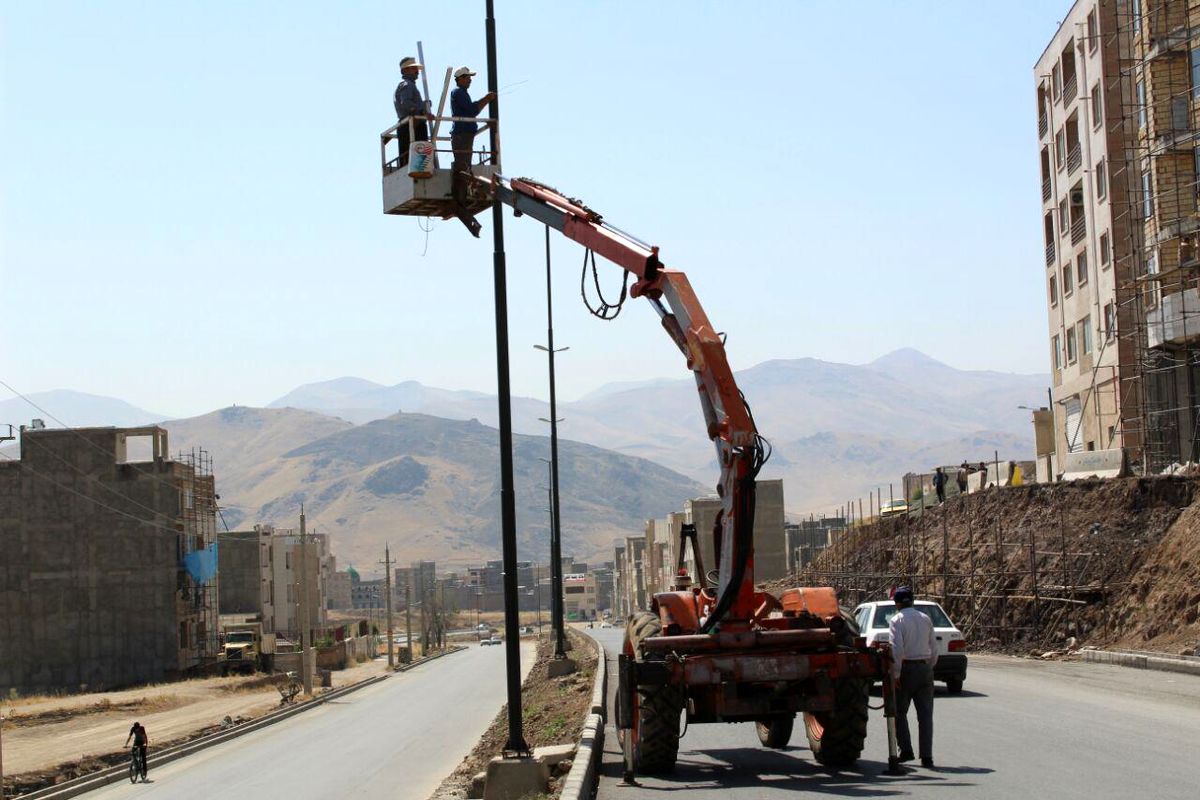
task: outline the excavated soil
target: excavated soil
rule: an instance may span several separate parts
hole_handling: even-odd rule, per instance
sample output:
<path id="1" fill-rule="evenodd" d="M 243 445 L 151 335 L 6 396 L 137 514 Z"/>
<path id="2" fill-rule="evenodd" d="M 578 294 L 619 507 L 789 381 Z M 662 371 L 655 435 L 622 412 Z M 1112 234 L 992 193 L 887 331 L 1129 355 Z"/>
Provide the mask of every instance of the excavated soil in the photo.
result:
<path id="1" fill-rule="evenodd" d="M 834 585 L 845 604 L 884 598 L 889 587 L 908 582 L 922 595 L 936 598 L 977 643 L 1011 651 L 1058 645 L 1075 636 L 1077 645 L 1192 653 L 1200 641 L 1200 480 L 1172 476 L 1033 485 L 994 489 L 957 498 L 918 517 L 894 518 L 858 528 L 836 541 L 802 573 L 768 587 L 776 592 L 787 585 Z"/>
<path id="2" fill-rule="evenodd" d="M 594 641 L 568 628 L 567 633 L 571 646 L 570 656 L 577 664 L 577 672 L 558 678 L 549 678 L 548 665 L 553 655 L 553 645 L 550 639 L 539 642 L 536 662 L 522 685 L 523 734 L 530 748 L 578 742 L 585 718 L 590 708 L 597 658 Z M 507 704 L 505 704 L 474 749 L 443 782 L 429 800 L 458 800 L 465 797 L 475 774 L 485 771 L 492 758 L 501 755 L 507 740 Z M 545 798 L 558 797 L 562 782 L 572 762 L 568 760 L 559 763 L 559 770 L 551 776 L 551 784 Z"/>

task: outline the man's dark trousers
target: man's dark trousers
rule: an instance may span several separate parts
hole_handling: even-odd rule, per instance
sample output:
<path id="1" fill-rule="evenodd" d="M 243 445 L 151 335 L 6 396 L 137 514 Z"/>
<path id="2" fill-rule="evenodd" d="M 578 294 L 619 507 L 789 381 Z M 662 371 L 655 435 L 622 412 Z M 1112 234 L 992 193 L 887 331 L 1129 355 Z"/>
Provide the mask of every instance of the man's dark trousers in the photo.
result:
<path id="1" fill-rule="evenodd" d="M 400 167 L 407 165 L 409 157 L 409 148 L 411 141 L 409 135 L 409 123 L 406 121 L 398 127 L 399 163 Z M 416 141 L 427 141 L 429 137 L 427 123 L 425 119 L 412 120 L 413 133 Z"/>
<path id="2" fill-rule="evenodd" d="M 919 754 L 922 759 L 932 758 L 933 724 L 933 702 L 934 688 L 932 667 L 925 661 L 906 661 L 902 664 L 899 689 L 897 693 L 896 731 L 900 753 L 913 753 L 911 736 L 907 716 L 910 704 L 915 705 L 919 732 Z"/>
<path id="3" fill-rule="evenodd" d="M 453 155 L 452 178 L 452 198 L 455 204 L 455 215 L 469 228 L 473 228 L 475 223 L 473 218 L 468 212 L 468 186 L 471 176 L 471 163 L 473 152 L 474 132 L 467 133 L 451 134 L 451 144 Z"/>

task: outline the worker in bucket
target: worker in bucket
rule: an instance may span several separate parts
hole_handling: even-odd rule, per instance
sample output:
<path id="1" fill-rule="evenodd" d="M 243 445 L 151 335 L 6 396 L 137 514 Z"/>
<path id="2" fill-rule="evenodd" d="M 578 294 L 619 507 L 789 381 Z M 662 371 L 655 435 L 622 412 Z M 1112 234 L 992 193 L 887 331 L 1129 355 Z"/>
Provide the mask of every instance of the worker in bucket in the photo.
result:
<path id="1" fill-rule="evenodd" d="M 933 669 L 938 657 L 934 629 L 930 617 L 914 608 L 913 590 L 905 585 L 894 590 L 893 597 L 897 610 L 889 622 L 893 663 L 891 677 L 896 687 L 896 715 L 895 724 L 901 762 L 915 760 L 907 715 L 910 704 L 915 705 L 918 724 L 920 760 L 923 767 L 934 768 L 932 753 L 933 733 L 933 696 L 934 692 Z"/>
<path id="2" fill-rule="evenodd" d="M 423 66 L 412 56 L 403 58 L 399 63 L 402 79 L 394 92 L 394 106 L 398 120 L 402 122 L 397 132 L 398 136 L 400 166 L 406 165 L 409 157 L 410 131 L 407 118 L 412 117 L 412 135 L 415 141 L 427 141 L 429 137 L 427 121 L 428 109 L 417 85 L 416 80 Z"/>
<path id="3" fill-rule="evenodd" d="M 481 226 L 468 212 L 467 195 L 471 172 L 471 162 L 474 139 L 478 131 L 478 123 L 474 121 L 482 109 L 492 102 L 496 94 L 489 92 L 478 101 L 472 101 L 469 93 L 472 77 L 477 74 L 465 65 L 454 70 L 455 88 L 451 93 L 451 114 L 455 118 L 451 131 L 451 143 L 453 154 L 452 195 L 455 205 L 455 214 L 473 235 L 478 239 Z"/>

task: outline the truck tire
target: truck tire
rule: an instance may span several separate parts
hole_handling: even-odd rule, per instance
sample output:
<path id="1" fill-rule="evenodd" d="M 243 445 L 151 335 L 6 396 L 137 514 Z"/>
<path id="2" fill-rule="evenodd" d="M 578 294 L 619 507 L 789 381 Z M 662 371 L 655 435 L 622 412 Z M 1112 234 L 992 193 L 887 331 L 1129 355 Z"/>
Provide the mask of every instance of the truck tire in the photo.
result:
<path id="1" fill-rule="evenodd" d="M 756 722 L 756 732 L 762 745 L 772 749 L 782 749 L 787 746 L 793 733 L 794 717 Z"/>
<path id="2" fill-rule="evenodd" d="M 831 767 L 851 767 L 861 755 L 867 733 L 870 682 L 858 679 L 843 679 L 835 682 L 835 708 L 829 712 L 806 712 L 804 716 L 806 733 L 810 749 L 818 763 Z"/>
<path id="3" fill-rule="evenodd" d="M 634 768 L 640 774 L 667 774 L 673 771 L 677 760 L 679 737 L 679 720 L 684 704 L 684 694 L 680 687 L 669 685 L 638 686 L 634 725 Z M 650 612 L 639 612 L 631 617 L 626 629 L 626 647 L 640 662 L 645 660 L 640 645 L 644 639 L 661 634 L 661 622 L 658 616 Z"/>

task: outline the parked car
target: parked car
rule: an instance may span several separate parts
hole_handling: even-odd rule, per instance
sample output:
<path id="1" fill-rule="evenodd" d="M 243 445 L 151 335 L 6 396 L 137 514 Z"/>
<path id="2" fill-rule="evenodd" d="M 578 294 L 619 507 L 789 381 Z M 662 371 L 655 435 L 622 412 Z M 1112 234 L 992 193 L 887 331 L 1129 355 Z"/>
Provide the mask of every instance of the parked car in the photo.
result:
<path id="1" fill-rule="evenodd" d="M 606 621 L 602 622 L 599 627 L 603 629 L 613 628 L 614 627 L 612 623 L 606 620 Z"/>
<path id="2" fill-rule="evenodd" d="M 926 600 L 915 600 L 914 607 L 932 619 L 938 647 L 938 661 L 934 668 L 934 679 L 945 683 L 950 694 L 962 692 L 967 670 L 967 641 L 938 603 Z M 893 600 L 863 603 L 854 610 L 854 617 L 862 636 L 866 637 L 868 645 L 878 642 L 890 641 L 889 621 L 897 611 Z"/>
<path id="3" fill-rule="evenodd" d="M 880 516 L 884 518 L 899 515 L 907 514 L 908 510 L 908 505 L 906 501 L 902 499 L 894 499 L 883 503 L 880 509 Z"/>
<path id="4" fill-rule="evenodd" d="M 481 640 L 480 645 L 498 645 L 502 644 L 502 640 L 500 636 L 493 636 Z"/>

